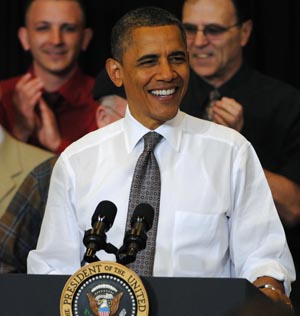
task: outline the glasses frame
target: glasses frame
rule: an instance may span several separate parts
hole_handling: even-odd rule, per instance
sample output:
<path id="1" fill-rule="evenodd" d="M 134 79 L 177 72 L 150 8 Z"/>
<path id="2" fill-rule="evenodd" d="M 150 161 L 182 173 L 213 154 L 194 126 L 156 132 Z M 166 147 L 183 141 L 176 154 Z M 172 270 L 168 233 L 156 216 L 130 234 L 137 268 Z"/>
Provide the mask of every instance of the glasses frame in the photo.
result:
<path id="1" fill-rule="evenodd" d="M 210 40 L 212 40 L 220 38 L 220 37 L 231 29 L 235 27 L 239 27 L 243 24 L 239 22 L 238 22 L 234 24 L 226 27 L 221 25 L 213 24 L 209 24 L 205 25 L 203 29 L 199 29 L 197 25 L 189 23 L 183 23 L 183 27 L 185 31 L 186 35 L 187 38 L 191 39 L 195 38 L 198 32 L 202 32 L 205 37 Z M 210 32 L 210 28 L 213 28 L 214 26 L 216 30 L 219 29 L 215 32 L 217 33 Z M 187 28 L 191 27 L 190 28 L 190 29 Z"/>

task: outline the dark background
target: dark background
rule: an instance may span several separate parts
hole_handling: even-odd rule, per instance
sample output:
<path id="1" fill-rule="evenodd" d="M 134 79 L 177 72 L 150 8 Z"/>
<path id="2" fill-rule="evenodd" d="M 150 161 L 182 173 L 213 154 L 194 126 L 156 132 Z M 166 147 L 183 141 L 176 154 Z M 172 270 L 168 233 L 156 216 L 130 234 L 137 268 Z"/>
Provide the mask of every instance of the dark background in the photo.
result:
<path id="1" fill-rule="evenodd" d="M 265 73 L 288 82 L 300 89 L 300 80 L 298 76 L 300 69 L 300 49 L 297 43 L 300 39 L 300 21 L 298 17 L 300 10 L 300 0 L 275 1 L 263 0 L 252 0 L 252 14 L 255 28 L 250 43 L 245 51 L 247 60 L 258 69 Z M 105 60 L 109 55 L 109 41 L 111 28 L 115 21 L 128 10 L 139 6 L 154 5 L 167 9 L 180 18 L 182 0 L 87 0 L 88 20 L 94 31 L 94 37 L 87 51 L 81 56 L 80 63 L 87 73 L 95 76 L 104 65 Z M 24 0 L 0 0 L 0 7 L 0 80 L 25 72 L 28 67 L 30 59 L 22 50 L 17 37 L 17 31 L 22 22 Z"/>

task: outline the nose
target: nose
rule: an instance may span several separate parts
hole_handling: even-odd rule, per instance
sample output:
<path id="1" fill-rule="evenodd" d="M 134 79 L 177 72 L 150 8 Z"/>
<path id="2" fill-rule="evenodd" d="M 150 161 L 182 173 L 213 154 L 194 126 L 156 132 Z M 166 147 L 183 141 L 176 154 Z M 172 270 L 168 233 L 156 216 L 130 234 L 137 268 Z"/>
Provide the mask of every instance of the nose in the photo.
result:
<path id="1" fill-rule="evenodd" d="M 158 80 L 171 81 L 174 77 L 175 73 L 172 67 L 172 66 L 169 61 L 162 61 L 159 66 L 159 70 L 157 78 Z"/>
<path id="2" fill-rule="evenodd" d="M 199 30 L 198 30 L 195 36 L 194 41 L 194 45 L 197 46 L 201 47 L 207 45 L 209 42 L 206 36 L 203 31 Z"/>
<path id="3" fill-rule="evenodd" d="M 63 40 L 62 39 L 62 33 L 60 29 L 52 29 L 51 34 L 51 40 L 52 44 L 57 45 L 61 44 Z"/>

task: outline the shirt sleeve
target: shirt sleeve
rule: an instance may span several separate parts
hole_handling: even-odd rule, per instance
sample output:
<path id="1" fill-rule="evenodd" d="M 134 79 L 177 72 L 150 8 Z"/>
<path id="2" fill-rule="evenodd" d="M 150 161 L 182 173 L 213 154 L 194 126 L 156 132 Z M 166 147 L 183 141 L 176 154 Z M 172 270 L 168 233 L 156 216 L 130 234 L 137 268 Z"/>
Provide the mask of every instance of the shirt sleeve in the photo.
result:
<path id="1" fill-rule="evenodd" d="M 233 187 L 233 194 L 232 199 L 234 202 L 232 214 L 229 219 L 230 233 L 230 252 L 236 276 L 246 278 L 252 282 L 262 276 L 269 276 L 281 281 L 283 281 L 286 293 L 290 294 L 290 283 L 295 280 L 295 271 L 292 258 L 286 240 L 284 231 L 272 198 L 271 192 L 259 161 L 253 148 L 248 143 L 248 146 L 244 146 L 237 157 L 234 168 Z"/>
<path id="2" fill-rule="evenodd" d="M 81 246 L 83 237 L 80 233 L 74 205 L 74 190 L 72 184 L 72 171 L 62 154 L 58 160 L 53 170 L 49 191 L 49 195 L 41 230 L 38 241 L 37 248 L 29 253 L 27 264 L 28 269 L 27 272 L 33 274 L 72 274 L 80 268 L 81 264 Z"/>

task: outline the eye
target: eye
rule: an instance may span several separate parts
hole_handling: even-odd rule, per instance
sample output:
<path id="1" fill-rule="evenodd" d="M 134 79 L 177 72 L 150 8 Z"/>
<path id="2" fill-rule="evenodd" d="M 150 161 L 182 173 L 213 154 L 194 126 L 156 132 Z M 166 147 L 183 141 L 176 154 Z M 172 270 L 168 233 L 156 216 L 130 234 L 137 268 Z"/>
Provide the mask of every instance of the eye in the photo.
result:
<path id="1" fill-rule="evenodd" d="M 36 25 L 35 30 L 39 32 L 45 31 L 49 29 L 49 25 L 45 24 L 38 24 L 40 25 Z"/>
<path id="2" fill-rule="evenodd" d="M 150 65 L 154 64 L 154 60 L 146 60 L 144 61 L 143 61 L 139 64 L 144 65 Z"/>
<path id="3" fill-rule="evenodd" d="M 66 24 L 62 26 L 62 31 L 70 33 L 72 33 L 77 31 L 77 26 L 75 25 L 70 24 Z"/>
<path id="4" fill-rule="evenodd" d="M 197 26 L 192 24 L 186 23 L 185 24 L 184 22 L 183 27 L 186 33 L 191 34 L 196 34 L 198 30 Z"/>
<path id="5" fill-rule="evenodd" d="M 205 27 L 203 31 L 205 34 L 212 35 L 219 35 L 227 31 L 227 28 L 222 26 L 214 25 L 209 25 L 205 26 Z"/>
<path id="6" fill-rule="evenodd" d="M 169 61 L 174 64 L 181 64 L 186 62 L 186 56 L 184 55 L 174 55 L 169 57 Z"/>
<path id="7" fill-rule="evenodd" d="M 149 66 L 149 67 L 157 64 L 157 59 L 158 59 L 156 55 L 146 55 L 148 56 L 143 56 L 142 58 L 138 60 L 138 65 L 141 66 L 147 66 L 145 67 Z"/>

